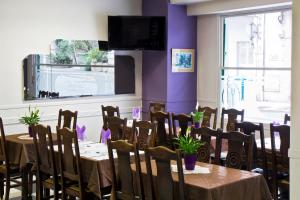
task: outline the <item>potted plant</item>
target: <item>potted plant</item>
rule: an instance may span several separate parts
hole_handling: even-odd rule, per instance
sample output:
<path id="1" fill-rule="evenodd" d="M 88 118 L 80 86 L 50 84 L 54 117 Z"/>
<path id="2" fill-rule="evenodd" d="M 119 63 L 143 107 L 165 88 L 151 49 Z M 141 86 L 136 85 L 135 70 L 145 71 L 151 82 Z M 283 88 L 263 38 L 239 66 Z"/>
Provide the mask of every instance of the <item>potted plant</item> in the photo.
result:
<path id="1" fill-rule="evenodd" d="M 196 112 L 192 112 L 191 115 L 193 117 L 194 125 L 195 123 L 195 128 L 199 128 L 200 126 L 200 122 L 203 117 L 203 112 L 195 111 Z"/>
<path id="2" fill-rule="evenodd" d="M 39 123 L 40 119 L 39 113 L 39 109 L 37 109 L 31 110 L 30 106 L 29 105 L 29 115 L 25 114 L 25 116 L 21 117 L 19 121 L 23 124 L 28 126 L 28 132 L 31 138 L 32 136 L 33 138 L 33 132 L 32 127 L 37 124 Z"/>
<path id="3" fill-rule="evenodd" d="M 205 143 L 203 143 L 198 140 L 194 139 L 189 135 L 181 135 L 180 137 L 176 138 L 175 139 L 175 144 L 178 145 L 179 149 L 182 151 L 184 159 L 185 169 L 188 170 L 194 170 L 197 159 L 197 153 L 199 149 Z"/>

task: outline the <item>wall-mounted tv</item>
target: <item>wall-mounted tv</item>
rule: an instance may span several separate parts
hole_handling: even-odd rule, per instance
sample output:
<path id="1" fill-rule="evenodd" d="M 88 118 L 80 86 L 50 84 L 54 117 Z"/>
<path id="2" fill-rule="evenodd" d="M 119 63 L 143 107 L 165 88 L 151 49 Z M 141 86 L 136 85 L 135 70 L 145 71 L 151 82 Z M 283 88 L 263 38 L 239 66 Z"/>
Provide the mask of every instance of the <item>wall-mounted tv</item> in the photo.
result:
<path id="1" fill-rule="evenodd" d="M 109 49 L 114 50 L 133 50 L 137 49 L 144 50 L 165 50 L 166 42 L 166 17 L 154 16 L 108 16 L 108 41 Z"/>

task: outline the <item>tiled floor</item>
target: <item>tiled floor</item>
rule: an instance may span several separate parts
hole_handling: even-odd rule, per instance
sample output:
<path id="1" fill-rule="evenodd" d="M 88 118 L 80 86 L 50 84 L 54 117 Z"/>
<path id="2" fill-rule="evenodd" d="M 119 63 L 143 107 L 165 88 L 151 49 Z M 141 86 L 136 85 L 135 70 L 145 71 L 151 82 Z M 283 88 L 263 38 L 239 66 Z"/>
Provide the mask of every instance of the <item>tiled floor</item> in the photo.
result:
<path id="1" fill-rule="evenodd" d="M 21 188 L 13 188 L 10 190 L 10 194 L 9 198 L 10 197 L 9 199 L 14 200 L 21 200 L 22 195 L 21 192 Z M 31 195 L 33 196 L 33 200 L 35 200 L 35 192 Z"/>

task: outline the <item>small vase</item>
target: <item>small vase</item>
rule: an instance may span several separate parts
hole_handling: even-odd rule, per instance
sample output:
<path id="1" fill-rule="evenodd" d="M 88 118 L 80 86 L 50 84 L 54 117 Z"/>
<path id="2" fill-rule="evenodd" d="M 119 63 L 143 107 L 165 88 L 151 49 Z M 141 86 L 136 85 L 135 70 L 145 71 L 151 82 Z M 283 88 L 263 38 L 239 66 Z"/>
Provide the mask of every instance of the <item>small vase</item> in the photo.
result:
<path id="1" fill-rule="evenodd" d="M 33 137 L 33 127 L 32 126 L 28 126 L 28 132 L 30 137 Z"/>
<path id="2" fill-rule="evenodd" d="M 185 167 L 186 170 L 193 170 L 195 169 L 195 165 L 197 160 L 197 155 L 195 154 L 191 154 L 193 155 L 184 155 L 184 159 Z"/>
<path id="3" fill-rule="evenodd" d="M 200 122 L 195 122 L 195 128 L 200 128 Z"/>

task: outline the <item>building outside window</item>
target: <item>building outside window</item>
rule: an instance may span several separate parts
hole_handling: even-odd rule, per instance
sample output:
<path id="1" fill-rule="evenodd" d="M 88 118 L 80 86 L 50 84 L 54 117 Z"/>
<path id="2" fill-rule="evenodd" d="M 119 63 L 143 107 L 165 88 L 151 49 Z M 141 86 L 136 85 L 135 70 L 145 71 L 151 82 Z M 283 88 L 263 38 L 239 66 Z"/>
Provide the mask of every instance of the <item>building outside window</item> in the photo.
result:
<path id="1" fill-rule="evenodd" d="M 223 26 L 224 30 L 223 39 L 223 63 L 221 81 L 221 107 L 241 109 L 245 109 L 245 119 L 250 121 L 259 122 L 267 122 L 277 121 L 282 122 L 285 113 L 290 113 L 291 85 L 291 37 L 292 33 L 291 29 L 292 23 L 292 19 L 291 10 L 278 11 L 245 15 L 224 17 L 224 21 Z"/>

